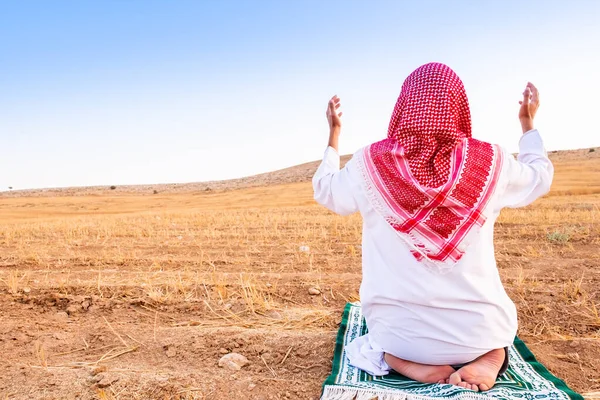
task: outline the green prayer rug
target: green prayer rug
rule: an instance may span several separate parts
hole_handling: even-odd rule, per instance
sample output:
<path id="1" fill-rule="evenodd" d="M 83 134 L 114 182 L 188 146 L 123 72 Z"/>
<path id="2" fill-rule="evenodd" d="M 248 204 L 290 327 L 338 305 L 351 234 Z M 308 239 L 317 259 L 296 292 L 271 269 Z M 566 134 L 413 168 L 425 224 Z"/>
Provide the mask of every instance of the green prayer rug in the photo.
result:
<path id="1" fill-rule="evenodd" d="M 395 373 L 383 376 L 373 376 L 348 364 L 344 347 L 358 337 L 368 333 L 360 304 L 348 303 L 344 310 L 342 321 L 336 340 L 332 372 L 323 385 L 322 400 L 435 400 L 442 399 L 465 400 L 494 399 L 553 400 L 583 400 L 582 396 L 573 391 L 561 380 L 551 374 L 543 365 L 538 362 L 530 351 L 520 339 L 516 338 L 509 351 L 509 370 L 499 378 L 494 388 L 486 392 L 476 392 L 448 384 L 421 384 Z"/>

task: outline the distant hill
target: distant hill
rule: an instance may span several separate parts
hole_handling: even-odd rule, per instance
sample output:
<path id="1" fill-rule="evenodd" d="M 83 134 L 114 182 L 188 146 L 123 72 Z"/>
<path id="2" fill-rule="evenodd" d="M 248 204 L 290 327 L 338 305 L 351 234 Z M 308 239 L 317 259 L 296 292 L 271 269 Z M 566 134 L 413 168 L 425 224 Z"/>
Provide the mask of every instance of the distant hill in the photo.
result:
<path id="1" fill-rule="evenodd" d="M 222 191 L 253 187 L 258 187 L 310 181 L 321 161 L 314 161 L 279 170 L 242 178 L 227 180 L 190 183 L 164 184 L 132 185 L 116 186 L 114 190 L 109 186 L 99 186 L 21 190 L 0 192 L 0 197 L 36 197 L 100 195 L 113 194 L 140 194 L 169 193 L 208 191 Z M 589 159 L 600 159 L 600 148 L 557 151 L 550 152 L 550 158 L 554 161 L 560 162 L 571 161 L 581 161 Z M 342 166 L 352 157 L 346 154 L 342 159 Z"/>

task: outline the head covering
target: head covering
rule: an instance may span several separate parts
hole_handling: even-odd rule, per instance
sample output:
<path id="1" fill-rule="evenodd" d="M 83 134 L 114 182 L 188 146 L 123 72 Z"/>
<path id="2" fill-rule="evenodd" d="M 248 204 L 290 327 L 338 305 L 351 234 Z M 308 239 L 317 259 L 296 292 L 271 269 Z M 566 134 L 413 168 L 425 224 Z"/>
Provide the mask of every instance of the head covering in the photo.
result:
<path id="1" fill-rule="evenodd" d="M 388 131 L 388 138 L 364 148 L 357 159 L 367 197 L 374 208 L 409 246 L 412 253 L 418 261 L 439 271 L 448 271 L 460 260 L 473 236 L 477 234 L 486 219 L 483 212 L 497 183 L 502 161 L 502 153 L 499 147 L 471 138 L 471 120 L 467 96 L 462 81 L 448 66 L 438 63 L 430 63 L 417 68 L 405 81 L 393 112 Z"/>

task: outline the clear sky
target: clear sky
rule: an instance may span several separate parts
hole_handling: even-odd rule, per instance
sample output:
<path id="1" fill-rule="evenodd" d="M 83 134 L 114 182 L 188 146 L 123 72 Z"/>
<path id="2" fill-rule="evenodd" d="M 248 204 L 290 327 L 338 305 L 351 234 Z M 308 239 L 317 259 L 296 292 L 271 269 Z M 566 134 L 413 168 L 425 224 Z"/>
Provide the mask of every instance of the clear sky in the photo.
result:
<path id="1" fill-rule="evenodd" d="M 189 0 L 157 1 L 149 0 L 0 0 L 0 190 L 44 187 L 186 182 L 239 177 L 286 167 L 320 158 L 327 142 L 326 103 L 333 94 L 341 96 L 344 112 L 340 150 L 346 154 L 385 137 L 389 118 L 404 78 L 416 67 L 431 60 L 449 64 L 463 79 L 470 99 L 474 136 L 516 150 L 520 132 L 517 116 L 518 101 L 528 79 L 539 87 L 542 104 L 536 121 L 549 150 L 599 146 L 600 138 L 597 118 L 600 111 L 600 0 L 437 1 Z"/>

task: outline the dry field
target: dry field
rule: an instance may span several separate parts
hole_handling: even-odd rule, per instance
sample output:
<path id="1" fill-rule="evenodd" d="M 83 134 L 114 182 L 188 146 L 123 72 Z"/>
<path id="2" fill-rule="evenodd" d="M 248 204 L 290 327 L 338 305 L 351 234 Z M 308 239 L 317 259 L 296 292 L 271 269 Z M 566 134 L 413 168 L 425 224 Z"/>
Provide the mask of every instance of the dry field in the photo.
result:
<path id="1" fill-rule="evenodd" d="M 226 184 L 211 190 L 165 190 L 124 188 L 0 194 L 0 399 L 318 399 L 322 382 L 329 372 L 335 334 L 344 303 L 359 299 L 361 217 L 338 217 L 313 204 L 311 186 L 306 180 L 315 165 L 304 165 L 295 177 L 292 169 L 273 180 L 267 186 L 235 185 L 236 190 L 227 190 Z M 600 388 L 600 153 L 585 150 L 553 154 L 557 174 L 551 194 L 526 209 L 504 211 L 496 228 L 496 251 L 499 268 L 508 292 L 519 308 L 520 335 L 545 365 L 575 389 L 592 397 Z M 246 356 L 251 363 L 236 373 L 217 367 L 218 358 L 232 350 Z M 317 288 L 320 294 L 309 294 L 309 288 Z"/>

